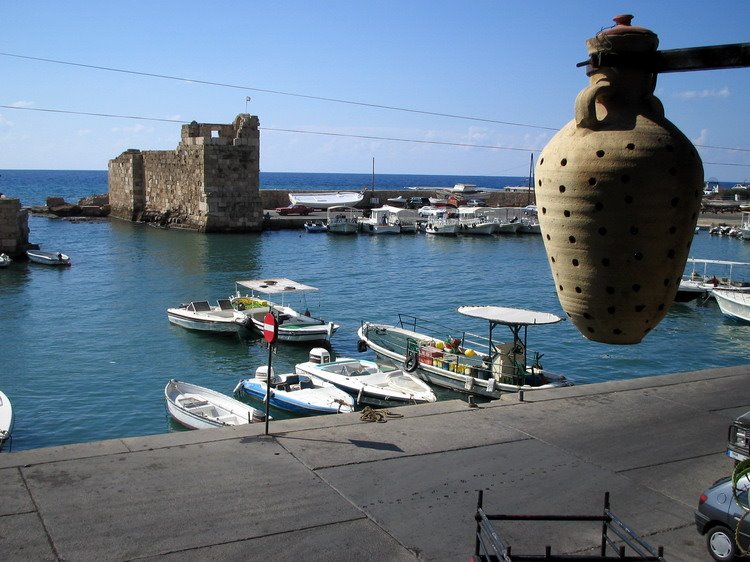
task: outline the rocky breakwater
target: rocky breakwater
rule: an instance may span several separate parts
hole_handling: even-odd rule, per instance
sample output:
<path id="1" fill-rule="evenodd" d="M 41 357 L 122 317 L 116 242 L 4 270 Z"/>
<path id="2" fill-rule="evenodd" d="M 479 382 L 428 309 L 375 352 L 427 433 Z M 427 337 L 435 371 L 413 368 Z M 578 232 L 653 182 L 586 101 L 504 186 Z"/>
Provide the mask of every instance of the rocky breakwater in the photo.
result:
<path id="1" fill-rule="evenodd" d="M 33 206 L 29 208 L 30 212 L 36 214 L 53 215 L 59 217 L 69 217 L 100 218 L 109 216 L 111 210 L 108 194 L 102 194 L 85 197 L 74 204 L 66 202 L 62 197 L 51 196 L 46 198 L 46 205 L 40 206 Z"/>

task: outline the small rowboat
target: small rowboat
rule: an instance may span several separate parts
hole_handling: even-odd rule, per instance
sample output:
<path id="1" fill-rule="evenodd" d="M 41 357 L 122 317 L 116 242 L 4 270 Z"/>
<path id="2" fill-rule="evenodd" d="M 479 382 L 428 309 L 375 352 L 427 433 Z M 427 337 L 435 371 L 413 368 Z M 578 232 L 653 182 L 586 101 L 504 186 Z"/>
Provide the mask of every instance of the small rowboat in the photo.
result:
<path id="1" fill-rule="evenodd" d="M 70 266 L 71 264 L 69 256 L 60 252 L 50 252 L 38 250 L 27 250 L 26 253 L 30 261 L 44 265 L 59 266 Z"/>
<path id="2" fill-rule="evenodd" d="M 240 401 L 207 388 L 172 379 L 167 384 L 165 388 L 165 397 L 167 410 L 173 419 L 182 425 L 191 429 L 200 429 L 241 425 L 265 420 L 265 416 L 262 412 Z"/>

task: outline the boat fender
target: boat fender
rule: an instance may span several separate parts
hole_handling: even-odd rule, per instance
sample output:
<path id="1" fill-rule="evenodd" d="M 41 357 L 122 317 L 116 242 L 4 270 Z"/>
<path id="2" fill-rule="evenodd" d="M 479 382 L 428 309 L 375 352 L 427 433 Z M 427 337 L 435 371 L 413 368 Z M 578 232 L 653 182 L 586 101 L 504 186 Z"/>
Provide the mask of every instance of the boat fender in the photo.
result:
<path id="1" fill-rule="evenodd" d="M 365 341 L 363 340 L 359 340 L 357 346 L 357 351 L 361 353 L 366 351 L 367 349 L 367 345 Z"/>
<path id="2" fill-rule="evenodd" d="M 494 378 L 490 378 L 487 383 L 487 391 L 489 392 L 493 392 L 495 389 L 495 382 L 496 382 Z"/>
<path id="3" fill-rule="evenodd" d="M 418 365 L 418 358 L 416 354 L 409 354 L 406 359 L 404 363 L 404 371 L 410 373 L 415 371 Z"/>

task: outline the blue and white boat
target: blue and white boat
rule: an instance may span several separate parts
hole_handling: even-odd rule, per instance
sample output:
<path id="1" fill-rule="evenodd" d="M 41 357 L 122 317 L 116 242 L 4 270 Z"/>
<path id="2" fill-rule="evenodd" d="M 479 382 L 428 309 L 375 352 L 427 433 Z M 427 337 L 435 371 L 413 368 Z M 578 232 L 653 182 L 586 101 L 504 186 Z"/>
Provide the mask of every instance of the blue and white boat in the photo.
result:
<path id="1" fill-rule="evenodd" d="M 276 408 L 300 415 L 308 415 L 346 413 L 354 412 L 354 399 L 350 395 L 331 384 L 313 376 L 293 374 L 276 374 L 271 368 L 270 384 L 271 388 L 270 397 L 270 405 Z M 267 367 L 259 367 L 256 371 L 254 378 L 240 380 L 234 390 L 235 394 L 242 393 L 250 396 L 265 403 L 267 396 Z"/>

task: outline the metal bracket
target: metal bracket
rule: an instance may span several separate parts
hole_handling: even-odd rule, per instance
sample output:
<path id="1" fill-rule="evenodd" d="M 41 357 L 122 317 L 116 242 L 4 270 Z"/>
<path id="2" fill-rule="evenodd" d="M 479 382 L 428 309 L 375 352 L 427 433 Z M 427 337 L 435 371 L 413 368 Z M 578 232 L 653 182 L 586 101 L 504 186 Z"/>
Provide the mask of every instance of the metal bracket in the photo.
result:
<path id="1" fill-rule="evenodd" d="M 720 45 L 660 51 L 644 53 L 619 53 L 611 51 L 599 51 L 592 54 L 588 60 L 577 63 L 577 67 L 587 66 L 587 75 L 602 67 L 618 67 L 636 69 L 654 73 L 661 73 L 750 67 L 750 43 Z"/>

